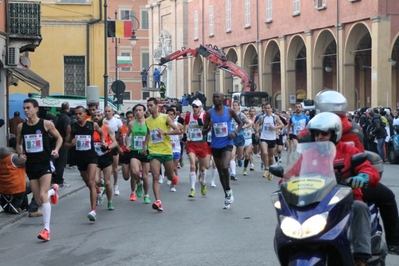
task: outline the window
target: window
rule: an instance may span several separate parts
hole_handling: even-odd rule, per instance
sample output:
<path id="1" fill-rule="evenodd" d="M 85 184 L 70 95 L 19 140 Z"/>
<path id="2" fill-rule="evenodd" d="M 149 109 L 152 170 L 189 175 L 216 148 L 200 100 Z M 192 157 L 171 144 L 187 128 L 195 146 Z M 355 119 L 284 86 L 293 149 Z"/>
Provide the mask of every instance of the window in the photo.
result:
<path id="1" fill-rule="evenodd" d="M 210 7 L 209 5 L 209 36 L 214 36 L 214 8 L 212 4 Z"/>
<path id="2" fill-rule="evenodd" d="M 64 91 L 65 95 L 71 95 L 84 96 L 86 95 L 85 86 L 85 56 L 64 56 Z"/>
<path id="3" fill-rule="evenodd" d="M 150 92 L 142 92 L 142 98 L 143 100 L 147 100 L 150 96 Z"/>
<path id="4" fill-rule="evenodd" d="M 250 0 L 245 0 L 245 25 L 246 29 L 248 27 L 250 27 Z"/>
<path id="5" fill-rule="evenodd" d="M 142 52 L 141 55 L 141 69 L 144 68 L 148 69 L 149 67 L 149 53 L 147 52 Z"/>
<path id="6" fill-rule="evenodd" d="M 326 7 L 326 0 L 314 0 L 315 2 L 315 8 L 320 10 L 321 9 L 325 9 Z"/>
<path id="7" fill-rule="evenodd" d="M 118 67 L 120 67 L 120 71 L 131 71 L 132 61 L 131 53 L 126 51 L 120 53 L 120 56 L 118 56 L 117 61 Z"/>
<path id="8" fill-rule="evenodd" d="M 197 10 L 195 11 L 194 12 L 194 40 L 198 40 L 199 36 L 197 35 L 199 35 L 198 14 L 198 10 Z"/>
<path id="9" fill-rule="evenodd" d="M 131 100 L 131 92 L 130 91 L 127 91 L 123 92 L 123 100 Z"/>
<path id="10" fill-rule="evenodd" d="M 138 28 L 137 21 L 134 17 L 136 17 L 136 15 L 134 11 L 132 10 L 121 10 L 119 19 L 122 20 L 131 20 L 132 22 L 132 27 L 133 29 L 137 29 Z M 147 24 L 148 26 L 148 23 Z"/>
<path id="11" fill-rule="evenodd" d="M 300 0 L 293 0 L 294 8 L 293 16 L 296 16 L 300 14 Z"/>
<path id="12" fill-rule="evenodd" d="M 147 10 L 142 10 L 141 13 L 141 24 L 140 22 L 141 29 L 149 30 L 147 29 L 149 29 L 148 12 Z"/>
<path id="13" fill-rule="evenodd" d="M 266 5 L 266 23 L 268 23 L 272 22 L 272 0 L 267 0 Z"/>
<path id="14" fill-rule="evenodd" d="M 226 32 L 231 32 L 231 0 L 226 0 Z"/>

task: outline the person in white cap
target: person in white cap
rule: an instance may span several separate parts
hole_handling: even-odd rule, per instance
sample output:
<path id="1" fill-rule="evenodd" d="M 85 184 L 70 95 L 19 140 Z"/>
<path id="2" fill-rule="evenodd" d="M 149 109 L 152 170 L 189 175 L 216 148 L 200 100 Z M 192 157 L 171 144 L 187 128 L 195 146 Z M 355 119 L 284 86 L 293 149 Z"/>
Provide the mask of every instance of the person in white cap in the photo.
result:
<path id="1" fill-rule="evenodd" d="M 206 172 L 209 167 L 210 161 L 211 150 L 207 142 L 207 136 L 202 134 L 202 132 L 206 114 L 202 109 L 202 102 L 196 98 L 191 105 L 193 110 L 192 113 L 187 113 L 184 124 L 184 131 L 187 135 L 186 149 L 189 158 L 190 166 L 190 171 L 189 178 L 191 186 L 191 189 L 188 197 L 192 198 L 195 197 L 195 183 L 197 178 L 196 173 L 196 158 L 198 158 L 200 171 L 199 176 L 199 181 L 201 185 L 201 193 L 204 197 L 207 193 L 206 182 Z"/>

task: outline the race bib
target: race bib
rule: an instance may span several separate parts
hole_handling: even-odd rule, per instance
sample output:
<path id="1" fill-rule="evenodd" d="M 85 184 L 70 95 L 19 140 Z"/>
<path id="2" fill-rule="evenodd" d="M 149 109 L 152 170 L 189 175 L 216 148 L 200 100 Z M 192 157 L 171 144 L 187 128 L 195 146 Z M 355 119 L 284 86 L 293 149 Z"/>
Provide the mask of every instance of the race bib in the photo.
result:
<path id="1" fill-rule="evenodd" d="M 107 151 L 102 151 L 101 148 L 101 143 L 97 142 L 94 142 L 94 148 L 98 156 L 101 156 L 107 153 Z"/>
<path id="2" fill-rule="evenodd" d="M 203 139 L 202 131 L 202 127 L 200 128 L 189 128 L 189 137 L 191 141 L 202 141 Z"/>
<path id="3" fill-rule="evenodd" d="M 244 130 L 244 138 L 247 139 L 251 139 L 252 137 L 252 128 L 247 128 L 245 129 Z"/>
<path id="4" fill-rule="evenodd" d="M 271 124 L 269 123 L 265 123 L 264 126 L 264 130 L 267 131 L 271 131 L 270 128 Z"/>
<path id="5" fill-rule="evenodd" d="M 238 125 L 236 121 L 234 120 L 232 120 L 231 125 L 231 130 L 234 131 L 238 128 Z"/>
<path id="6" fill-rule="evenodd" d="M 180 147 L 180 140 L 171 140 L 172 148 L 173 149 L 177 148 L 175 147 Z"/>
<path id="7" fill-rule="evenodd" d="M 136 150 L 141 150 L 143 149 L 143 145 L 145 140 L 145 136 L 135 136 L 134 139 L 134 143 L 133 148 Z"/>
<path id="8" fill-rule="evenodd" d="M 42 134 L 27 134 L 29 135 L 24 135 L 25 145 L 25 149 L 27 153 L 38 153 L 43 151 L 43 141 Z"/>
<path id="9" fill-rule="evenodd" d="M 216 137 L 227 137 L 228 135 L 228 129 L 227 122 L 223 122 L 221 123 L 217 123 L 213 124 L 213 126 L 214 132 Z"/>
<path id="10" fill-rule="evenodd" d="M 76 142 L 76 150 L 79 151 L 86 151 L 91 149 L 91 135 L 77 135 L 75 136 Z"/>
<path id="11" fill-rule="evenodd" d="M 153 144 L 160 143 L 164 141 L 162 136 L 160 132 L 156 129 L 154 130 L 150 130 L 150 133 L 151 141 Z"/>
<path id="12" fill-rule="evenodd" d="M 207 142 L 209 142 L 209 144 L 212 140 L 212 135 L 211 130 L 209 133 L 208 131 L 207 138 Z"/>

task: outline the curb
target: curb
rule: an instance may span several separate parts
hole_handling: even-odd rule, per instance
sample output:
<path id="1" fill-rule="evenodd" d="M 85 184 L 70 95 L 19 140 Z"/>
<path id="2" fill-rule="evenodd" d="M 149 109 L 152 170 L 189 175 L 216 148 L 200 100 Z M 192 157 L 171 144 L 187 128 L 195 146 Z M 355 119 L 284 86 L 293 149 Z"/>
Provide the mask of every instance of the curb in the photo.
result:
<path id="1" fill-rule="evenodd" d="M 21 214 L 17 215 L 16 214 L 14 218 L 8 220 L 0 225 L 0 230 L 4 228 L 6 226 L 16 222 L 23 218 L 28 216 L 29 212 L 27 211 Z M 75 189 L 71 190 L 68 192 L 64 194 L 59 196 L 59 199 L 62 199 L 82 189 L 86 187 L 86 185 L 83 185 Z"/>

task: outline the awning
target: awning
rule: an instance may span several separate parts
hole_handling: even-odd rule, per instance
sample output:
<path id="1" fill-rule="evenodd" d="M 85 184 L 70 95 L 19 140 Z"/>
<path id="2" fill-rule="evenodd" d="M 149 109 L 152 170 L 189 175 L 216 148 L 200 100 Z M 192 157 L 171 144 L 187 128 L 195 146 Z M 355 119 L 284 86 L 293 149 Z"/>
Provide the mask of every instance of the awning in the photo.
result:
<path id="1" fill-rule="evenodd" d="M 8 70 L 13 74 L 11 75 L 29 85 L 35 89 L 41 92 L 41 97 L 45 97 L 49 95 L 50 86 L 49 82 L 45 80 L 41 77 L 31 70 L 26 68 L 20 67 L 17 67 L 13 68 L 8 68 Z"/>

